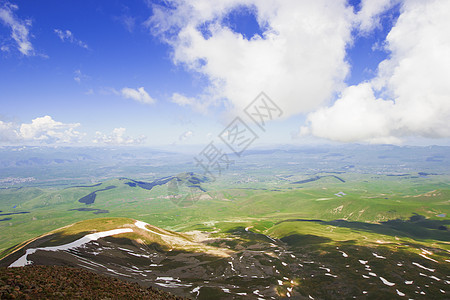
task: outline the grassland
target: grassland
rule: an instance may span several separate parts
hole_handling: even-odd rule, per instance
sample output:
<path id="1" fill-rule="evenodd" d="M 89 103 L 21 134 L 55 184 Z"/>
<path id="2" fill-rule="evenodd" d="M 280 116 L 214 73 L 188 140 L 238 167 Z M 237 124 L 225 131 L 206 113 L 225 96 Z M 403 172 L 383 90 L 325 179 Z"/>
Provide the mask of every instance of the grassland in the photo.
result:
<path id="1" fill-rule="evenodd" d="M 0 258 L 29 240 L 48 233 L 43 245 L 52 245 L 71 241 L 93 230 L 102 230 L 129 223 L 136 219 L 178 233 L 185 239 L 192 230 L 207 231 L 212 239 L 210 246 L 233 252 L 232 257 L 196 256 L 192 271 L 197 277 L 185 278 L 189 284 L 200 287 L 199 298 L 227 294 L 220 288 L 232 284 L 251 292 L 255 285 L 276 287 L 276 296 L 283 296 L 292 288 L 300 295 L 327 299 L 361 295 L 389 298 L 397 296 L 396 289 L 413 298 L 441 298 L 448 282 L 450 252 L 450 176 L 448 172 L 448 149 L 439 147 L 422 148 L 381 146 L 377 147 L 357 146 L 350 148 L 249 151 L 215 181 L 206 179 L 201 175 L 181 172 L 192 169 L 192 158 L 165 153 L 95 149 L 47 149 L 3 150 L 4 158 L 0 160 L 0 168 L 4 176 L 11 176 L 0 190 Z M 163 266 L 150 270 L 162 275 L 178 266 L 176 251 L 182 252 L 189 266 L 192 252 L 182 250 L 160 253 Z M 127 239 L 110 237 L 107 241 L 132 246 L 128 240 L 145 239 L 143 232 L 125 234 Z M 164 241 L 153 235 L 146 242 L 164 245 Z M 379 277 L 396 283 L 395 287 L 386 286 Z M 109 253 L 123 258 L 123 253 L 116 249 Z M 197 264 L 202 265 L 206 262 L 200 273 L 196 273 Z M 180 295 L 191 295 L 192 290 L 180 291 Z M 215 277 L 207 287 L 203 281 Z M 106 256 L 102 262 L 107 266 L 110 261 Z M 238 294 L 239 288 L 227 287 Z M 35 181 L 23 181 L 32 176 Z M 258 251 L 267 253 L 255 257 Z M 176 276 L 191 276 L 182 272 Z M 275 295 L 269 289 L 265 295 Z M 237 273 L 230 268 L 231 261 Z M 414 280 L 414 286 L 405 283 Z M 143 268 L 149 263 L 141 261 Z M 130 255 L 132 263 L 138 262 Z M 359 261 L 368 261 L 366 266 Z"/>
<path id="2" fill-rule="evenodd" d="M 297 175 L 287 181 L 275 176 L 267 176 L 257 173 L 252 176 L 258 183 L 238 181 L 233 174 L 218 181 L 206 181 L 199 183 L 206 192 L 179 183 L 190 176 L 183 174 L 161 185 L 132 185 L 135 181 L 123 178 L 104 181 L 99 184 L 58 189 L 27 187 L 0 190 L 0 209 L 5 213 L 16 211 L 29 212 L 8 216 L 12 219 L 0 222 L 0 245 L 3 250 L 2 257 L 22 246 L 25 241 L 52 232 L 40 240 L 40 246 L 51 246 L 71 242 L 93 231 L 110 230 L 140 220 L 175 232 L 170 234 L 175 240 L 182 239 L 178 251 L 158 236 L 148 236 L 144 232 L 126 233 L 120 238 L 109 237 L 107 241 L 122 247 L 135 247 L 131 241 L 137 240 L 148 245 L 157 244 L 157 253 L 165 258 L 150 271 L 164 277 L 170 271 L 181 269 L 170 276 L 184 278 L 183 282 L 199 287 L 199 298 L 228 296 L 219 286 L 234 286 L 234 293 L 249 292 L 256 286 L 276 286 L 275 290 L 266 291 L 267 295 L 286 296 L 289 291 L 295 291 L 296 295 L 310 296 L 327 299 L 344 298 L 350 295 L 368 295 L 374 299 L 378 297 L 391 298 L 396 296 L 396 289 L 405 294 L 440 299 L 446 287 L 446 277 L 450 270 L 448 262 L 450 258 L 449 207 L 450 191 L 445 174 L 430 177 L 347 174 L 338 174 L 342 181 L 330 176 L 323 176 L 319 180 L 303 182 L 304 176 Z M 187 233 L 194 230 L 208 232 L 212 240 L 203 246 L 191 244 Z M 79 203 L 80 199 L 95 192 L 96 196 L 92 204 Z M 121 262 L 125 262 L 121 250 L 111 250 L 110 255 L 119 255 Z M 149 262 L 130 257 L 133 264 L 142 263 L 143 269 Z M 207 251 L 232 255 L 227 258 L 215 255 L 206 255 Z M 192 295 L 192 290 L 173 290 L 180 295 Z M 97 209 L 107 213 L 95 214 L 96 210 L 86 211 L 73 211 L 80 208 Z M 395 288 L 384 285 L 380 278 L 396 283 Z M 189 265 L 196 250 L 206 254 L 195 256 L 195 265 Z M 105 256 L 101 263 L 109 266 L 110 256 Z M 180 271 L 186 265 L 193 267 L 191 272 Z M 126 272 L 126 267 L 119 267 L 118 272 Z M 230 270 L 230 261 L 234 264 L 235 271 Z M 404 282 L 414 281 L 414 287 Z M 180 257 L 186 260 L 180 266 Z M 103 259 L 95 255 L 90 259 Z"/>
<path id="3" fill-rule="evenodd" d="M 425 244 L 433 243 L 442 248 L 448 249 L 449 232 L 446 228 L 450 225 L 450 211 L 449 207 L 450 191 L 445 178 L 421 179 L 401 179 L 380 175 L 357 179 L 353 174 L 341 175 L 347 183 L 338 182 L 332 178 L 324 178 L 318 181 L 300 185 L 291 184 L 283 181 L 262 183 L 260 188 L 247 189 L 245 184 L 236 184 L 231 188 L 223 188 L 224 183 L 212 182 L 202 184 L 208 192 L 191 195 L 187 189 L 179 192 L 187 192 L 181 199 L 169 198 L 168 185 L 157 186 L 150 190 L 129 186 L 126 179 L 109 180 L 96 186 L 58 189 L 41 189 L 32 187 L 17 189 L 12 188 L 0 190 L 0 209 L 5 213 L 16 211 L 24 211 L 30 213 L 10 216 L 11 220 L 0 222 L 0 249 L 4 250 L 19 243 L 50 231 L 82 220 L 104 217 L 124 217 L 138 219 L 160 227 L 181 231 L 196 229 L 211 231 L 226 231 L 239 226 L 247 227 L 252 226 L 260 232 L 281 235 L 281 231 L 288 232 L 290 228 L 301 232 L 316 231 L 330 237 L 329 228 L 333 228 L 332 239 L 339 239 L 352 234 L 360 236 L 359 240 L 364 241 L 366 236 L 373 236 L 374 240 L 379 239 L 390 240 L 397 238 L 412 240 Z M 81 197 L 110 186 L 115 188 L 98 192 L 94 203 L 89 205 L 78 202 Z M 70 211 L 68 210 L 86 207 L 110 212 L 106 214 L 97 214 L 87 211 Z"/>

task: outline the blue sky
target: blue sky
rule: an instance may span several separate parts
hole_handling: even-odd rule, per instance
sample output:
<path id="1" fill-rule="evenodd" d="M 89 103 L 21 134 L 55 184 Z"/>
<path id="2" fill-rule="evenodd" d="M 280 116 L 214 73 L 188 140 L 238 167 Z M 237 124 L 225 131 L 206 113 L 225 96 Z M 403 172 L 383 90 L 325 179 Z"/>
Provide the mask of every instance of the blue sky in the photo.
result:
<path id="1" fill-rule="evenodd" d="M 27 144 L 186 146 L 206 144 L 217 136 L 235 116 L 244 116 L 243 109 L 263 90 L 284 112 L 281 119 L 271 121 L 257 142 L 262 145 L 318 142 L 409 143 L 448 143 L 449 88 L 441 88 L 439 80 L 428 82 L 429 76 L 439 78 L 449 73 L 449 61 L 433 62 L 428 68 L 429 75 L 422 75 L 424 67 L 419 62 L 430 55 L 427 46 L 443 53 L 448 49 L 448 38 L 441 36 L 448 22 L 438 14 L 449 8 L 435 1 L 353 1 L 318 1 L 314 4 L 300 1 L 219 1 L 214 5 L 205 0 L 187 1 L 0 1 L 0 145 Z M 401 82 L 416 86 L 440 92 L 414 100 L 408 93 L 410 87 Z M 413 27 L 408 20 L 417 20 L 416 12 L 422 10 L 424 15 L 417 21 L 425 23 L 432 17 L 436 22 L 424 29 Z M 414 65 L 403 71 L 402 62 L 409 59 Z M 408 44 L 421 46 L 416 49 L 403 49 L 401 45 Z M 414 114 L 419 114 L 419 127 Z M 400 15 L 405 21 L 397 24 Z M 406 76 L 405 80 L 398 82 L 400 76 Z M 424 108 L 431 110 L 424 116 Z M 427 81 L 422 86 L 417 80 Z"/>

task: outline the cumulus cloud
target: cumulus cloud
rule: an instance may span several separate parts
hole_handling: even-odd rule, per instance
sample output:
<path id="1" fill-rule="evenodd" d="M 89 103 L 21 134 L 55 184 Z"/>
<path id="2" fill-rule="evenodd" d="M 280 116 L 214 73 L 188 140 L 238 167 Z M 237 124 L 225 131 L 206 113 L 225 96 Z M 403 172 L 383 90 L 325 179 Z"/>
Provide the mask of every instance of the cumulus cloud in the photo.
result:
<path id="1" fill-rule="evenodd" d="M 134 145 L 141 144 L 145 141 L 146 137 L 142 136 L 135 138 L 127 136 L 125 134 L 126 129 L 121 127 L 122 128 L 115 128 L 110 135 L 106 135 L 100 132 L 96 132 L 96 137 L 93 141 L 93 143 L 101 143 L 113 145 Z"/>
<path id="2" fill-rule="evenodd" d="M 309 134 L 339 141 L 357 141 L 362 140 L 375 143 L 391 143 L 400 142 L 402 138 L 410 136 L 420 136 L 428 138 L 443 138 L 450 137 L 450 86 L 447 81 L 450 76 L 450 36 L 447 31 L 450 26 L 450 1 L 419 1 L 409 0 L 404 2 L 399 19 L 386 38 L 387 50 L 391 52 L 390 57 L 379 64 L 377 76 L 369 82 L 347 88 L 333 106 L 321 109 L 310 114 L 307 119 L 308 125 L 300 129 L 302 134 Z"/>
<path id="3" fill-rule="evenodd" d="M 367 33 L 376 28 L 381 28 L 380 19 L 380 15 L 393 6 L 401 2 L 401 0 L 362 0 L 360 3 L 360 9 L 356 16 L 356 21 L 358 29 L 363 33 Z"/>
<path id="4" fill-rule="evenodd" d="M 0 143 L 5 142 L 14 142 L 18 140 L 20 138 L 18 133 L 13 123 L 9 122 L 4 122 L 0 120 Z"/>
<path id="5" fill-rule="evenodd" d="M 394 117 L 391 112 L 395 102 L 376 98 L 370 84 L 364 83 L 357 86 L 351 86 L 344 91 L 341 98 L 332 106 L 328 108 L 322 108 L 313 113 L 308 116 L 309 127 L 302 127 L 300 133 L 302 135 L 312 133 L 313 135 L 333 140 L 338 140 L 344 142 L 363 141 L 377 143 L 399 143 L 398 139 L 392 136 L 391 129 L 394 121 Z"/>
<path id="6" fill-rule="evenodd" d="M 15 15 L 15 11 L 18 10 L 18 6 L 7 1 L 0 5 L 0 21 L 6 26 L 10 28 L 11 32 L 11 39 L 14 40 L 17 45 L 18 50 L 25 56 L 31 56 L 35 55 L 33 46 L 29 40 L 30 33 L 29 32 L 32 24 L 31 20 L 27 19 L 23 20 L 19 18 Z M 2 46 L 2 52 L 10 48 L 6 46 Z"/>
<path id="7" fill-rule="evenodd" d="M 54 31 L 56 34 L 61 40 L 61 41 L 65 42 L 67 41 L 80 47 L 87 49 L 89 49 L 88 45 L 84 42 L 76 38 L 70 30 L 66 30 L 54 29 Z"/>
<path id="8" fill-rule="evenodd" d="M 154 34 L 159 36 L 173 48 L 172 58 L 174 63 L 186 66 L 189 70 L 206 76 L 210 83 L 201 94 L 196 97 L 199 104 L 205 107 L 224 102 L 227 107 L 240 111 L 247 106 L 262 89 L 280 106 L 287 116 L 310 111 L 327 102 L 332 95 L 344 87 L 343 82 L 350 68 L 345 60 L 346 46 L 351 40 L 351 32 L 353 24 L 353 9 L 347 5 L 345 0 L 331 1 L 326 0 L 308 1 L 289 0 L 249 1 L 240 0 L 224 1 L 194 0 L 196 1 L 174 0 L 164 7 L 153 4 L 153 14 L 146 23 Z M 242 9 L 243 5 L 253 12 L 263 34 L 256 34 L 248 39 L 240 33 L 234 31 L 223 21 L 233 10 Z M 192 105 L 175 94 L 175 102 L 185 101 L 187 105 Z"/>
<path id="9" fill-rule="evenodd" d="M 0 143 L 9 144 L 22 144 L 26 143 L 51 144 L 65 143 L 70 144 L 79 143 L 86 134 L 75 130 L 81 125 L 78 123 L 64 123 L 53 120 L 50 116 L 34 118 L 30 123 L 15 124 L 11 122 L 0 121 Z M 134 137 L 126 136 L 126 128 L 116 128 L 109 134 L 104 134 L 97 131 L 95 138 L 91 141 L 95 144 L 122 145 L 135 145 L 142 144 L 146 138 L 145 136 Z"/>
<path id="10" fill-rule="evenodd" d="M 85 135 L 75 130 L 75 129 L 81 125 L 78 123 L 64 123 L 55 121 L 49 116 L 45 116 L 33 119 L 31 123 L 27 124 L 28 123 L 21 124 L 19 131 L 19 135 L 23 140 L 28 141 L 37 141 L 47 143 L 72 143 L 77 142 Z"/>
<path id="11" fill-rule="evenodd" d="M 173 62 L 205 77 L 209 83 L 201 93 L 192 99 L 175 92 L 170 100 L 181 106 L 206 112 L 209 106 L 221 104 L 231 112 L 241 112 L 262 89 L 281 107 L 286 117 L 308 112 L 306 125 L 301 128 L 301 135 L 311 135 L 343 142 L 363 141 L 374 143 L 400 143 L 405 137 L 416 136 L 431 138 L 450 137 L 450 86 L 447 81 L 450 76 L 450 36 L 447 31 L 450 26 L 450 2 L 435 0 L 362 0 L 359 9 L 355 9 L 344 0 L 331 1 L 325 0 L 312 1 L 282 0 L 257 1 L 253 0 L 235 0 L 215 2 L 206 0 L 168 0 L 165 6 L 152 5 L 153 14 L 145 23 L 152 32 L 172 47 L 172 58 Z M 374 78 L 367 82 L 362 82 L 353 86 L 346 86 L 344 81 L 349 71 L 349 65 L 345 58 L 347 49 L 359 34 L 368 35 L 381 27 L 381 17 L 399 8 L 400 16 L 383 43 L 377 43 L 390 55 L 378 67 Z M 254 15 L 262 33 L 248 37 L 240 33 L 225 21 L 229 14 L 244 7 Z"/>
<path id="12" fill-rule="evenodd" d="M 134 101 L 140 102 L 146 104 L 152 104 L 156 102 L 145 90 L 143 86 L 137 89 L 134 89 L 126 87 L 121 90 L 121 94 L 124 98 L 131 99 L 136 100 Z"/>
<path id="13" fill-rule="evenodd" d="M 78 143 L 85 134 L 74 130 L 81 125 L 78 123 L 64 123 L 53 120 L 50 116 L 34 118 L 30 123 L 15 124 L 11 122 L 6 122 L 0 121 L 0 142 L 5 143 L 39 143 L 53 144 L 54 143 Z"/>

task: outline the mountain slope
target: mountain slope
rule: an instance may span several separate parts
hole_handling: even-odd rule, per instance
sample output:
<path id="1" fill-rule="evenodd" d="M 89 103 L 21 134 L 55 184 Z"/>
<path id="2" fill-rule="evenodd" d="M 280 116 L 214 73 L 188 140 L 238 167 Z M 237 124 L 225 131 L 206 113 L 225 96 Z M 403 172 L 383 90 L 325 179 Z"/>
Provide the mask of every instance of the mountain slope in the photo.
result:
<path id="1" fill-rule="evenodd" d="M 0 299 L 41 299 L 45 298 L 56 299 L 139 299 L 166 300 L 171 300 L 184 299 L 160 290 L 152 288 L 144 288 L 136 283 L 132 283 L 101 275 L 88 271 L 80 269 L 60 266 L 28 266 L 23 268 L 0 268 Z"/>
<path id="2" fill-rule="evenodd" d="M 257 226 L 237 227 L 235 223 L 229 230 L 214 233 L 192 232 L 177 233 L 128 218 L 104 218 L 78 222 L 32 240 L 19 246 L 0 262 L 0 266 L 45 265 L 58 265 L 82 268 L 113 277 L 139 283 L 143 287 L 154 287 L 165 290 L 177 295 L 201 299 L 274 299 L 287 296 L 294 296 L 304 300 L 312 295 L 319 299 L 345 299 L 362 297 L 392 299 L 404 294 L 419 299 L 440 299 L 448 293 L 449 277 L 448 253 L 438 248 L 406 244 L 395 238 L 381 239 L 383 235 L 365 233 L 366 243 L 357 242 L 358 235 L 350 229 L 312 220 L 294 219 L 279 223 L 269 230 L 270 236 L 258 230 Z"/>

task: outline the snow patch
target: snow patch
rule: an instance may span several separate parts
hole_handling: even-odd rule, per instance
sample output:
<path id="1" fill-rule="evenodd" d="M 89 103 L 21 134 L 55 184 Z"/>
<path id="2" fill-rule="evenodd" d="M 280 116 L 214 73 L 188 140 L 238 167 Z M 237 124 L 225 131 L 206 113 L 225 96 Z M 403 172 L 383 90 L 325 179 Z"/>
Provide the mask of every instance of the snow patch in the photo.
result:
<path id="1" fill-rule="evenodd" d="M 32 262 L 27 260 L 28 255 L 32 254 L 39 250 L 48 251 L 62 251 L 77 248 L 82 246 L 92 241 L 94 241 L 104 237 L 125 233 L 132 232 L 134 231 L 130 228 L 125 228 L 121 229 L 117 229 L 89 234 L 73 242 L 66 244 L 58 246 L 45 247 L 39 248 L 33 248 L 27 249 L 25 254 L 17 260 L 8 267 L 22 267 L 31 264 Z"/>
<path id="2" fill-rule="evenodd" d="M 345 252 L 341 251 L 340 252 L 342 253 L 343 257 L 346 257 L 347 259 L 348 256 Z"/>
<path id="3" fill-rule="evenodd" d="M 386 285 L 390 286 L 394 286 L 396 284 L 391 282 L 390 282 L 384 278 L 380 276 L 379 279 Z"/>
<path id="4" fill-rule="evenodd" d="M 433 254 L 433 253 L 425 249 L 421 248 L 419 249 L 421 249 L 423 253 L 430 255 Z"/>
<path id="5" fill-rule="evenodd" d="M 436 270 L 434 269 L 433 269 L 425 267 L 422 265 L 418 263 L 414 262 L 411 263 L 416 266 L 431 272 L 433 272 Z"/>
<path id="6" fill-rule="evenodd" d="M 421 253 L 422 254 L 418 254 L 424 258 L 437 263 L 439 262 L 435 260 L 429 257 L 428 257 L 425 255 Z"/>
<path id="7" fill-rule="evenodd" d="M 386 259 L 386 257 L 378 255 L 379 254 L 373 253 L 372 253 L 374 257 L 381 259 Z"/>

